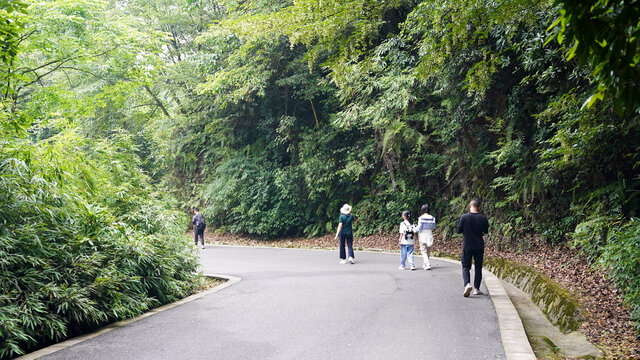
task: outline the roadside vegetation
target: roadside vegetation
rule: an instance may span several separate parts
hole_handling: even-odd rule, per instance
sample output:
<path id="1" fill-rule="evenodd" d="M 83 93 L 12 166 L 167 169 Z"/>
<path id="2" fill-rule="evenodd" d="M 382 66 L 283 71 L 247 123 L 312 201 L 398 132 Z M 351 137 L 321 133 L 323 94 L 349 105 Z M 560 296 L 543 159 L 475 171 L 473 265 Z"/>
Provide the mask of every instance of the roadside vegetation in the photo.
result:
<path id="1" fill-rule="evenodd" d="M 130 316 L 188 293 L 201 281 L 192 273 L 198 265 L 183 235 L 191 207 L 201 207 L 210 229 L 268 239 L 290 236 L 315 237 L 335 229 L 337 209 L 349 202 L 358 221 L 356 237 L 384 233 L 394 228 L 403 209 L 416 213 L 423 202 L 431 205 L 443 239 L 452 239 L 455 221 L 471 197 L 480 197 L 491 220 L 490 244 L 499 251 L 535 252 L 539 244 L 569 251 L 611 279 L 623 300 L 640 335 L 640 65 L 640 3 L 636 1 L 511 0 L 501 1 L 242 0 L 0 0 L 0 175 L 0 356 L 8 357 L 114 319 Z"/>

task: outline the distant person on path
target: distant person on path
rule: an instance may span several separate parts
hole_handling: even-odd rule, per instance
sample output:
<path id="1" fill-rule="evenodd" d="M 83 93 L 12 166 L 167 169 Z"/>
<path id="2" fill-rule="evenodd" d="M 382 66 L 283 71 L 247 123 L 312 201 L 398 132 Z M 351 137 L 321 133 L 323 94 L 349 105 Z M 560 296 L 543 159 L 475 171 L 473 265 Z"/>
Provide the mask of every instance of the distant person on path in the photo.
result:
<path id="1" fill-rule="evenodd" d="M 194 239 L 196 247 L 198 243 L 198 236 L 201 240 L 201 248 L 204 249 L 204 231 L 206 227 L 206 223 L 203 215 L 200 213 L 198 208 L 194 208 L 193 211 L 195 215 L 193 216 L 192 223 L 194 226 Z"/>
<path id="2" fill-rule="evenodd" d="M 421 207 L 422 215 L 418 219 L 418 224 L 417 226 L 420 250 L 422 254 L 423 260 L 423 270 L 431 270 L 430 257 L 430 253 L 432 245 L 434 240 L 432 231 L 436 226 L 436 218 L 429 214 L 429 205 L 425 204 Z"/>
<path id="3" fill-rule="evenodd" d="M 481 206 L 480 199 L 473 198 L 469 204 L 469 212 L 461 216 L 458 223 L 458 233 L 463 233 L 462 266 L 462 270 L 463 280 L 465 288 L 463 294 L 464 297 L 468 297 L 471 292 L 472 288 L 470 280 L 470 272 L 472 257 L 475 264 L 475 268 L 473 292 L 474 295 L 481 295 L 480 286 L 482 278 L 482 268 L 484 248 L 484 244 L 483 235 L 488 233 L 488 221 L 486 217 L 478 212 Z"/>
<path id="4" fill-rule="evenodd" d="M 340 264 L 346 264 L 345 241 L 348 248 L 348 253 L 349 257 L 348 260 L 351 264 L 355 263 L 354 257 L 353 244 L 353 235 L 352 226 L 354 217 L 351 213 L 351 208 L 348 204 L 344 204 L 340 210 L 341 214 L 339 218 L 339 223 L 336 234 L 335 239 L 339 238 L 340 242 Z"/>
<path id="5" fill-rule="evenodd" d="M 414 257 L 413 255 L 414 251 L 414 240 L 415 228 L 411 219 L 410 211 L 404 211 L 402 214 L 403 221 L 400 225 L 399 229 L 400 235 L 399 243 L 401 247 L 401 262 L 399 268 L 401 270 L 405 270 L 405 265 L 407 257 L 408 257 L 411 270 L 415 270 Z"/>

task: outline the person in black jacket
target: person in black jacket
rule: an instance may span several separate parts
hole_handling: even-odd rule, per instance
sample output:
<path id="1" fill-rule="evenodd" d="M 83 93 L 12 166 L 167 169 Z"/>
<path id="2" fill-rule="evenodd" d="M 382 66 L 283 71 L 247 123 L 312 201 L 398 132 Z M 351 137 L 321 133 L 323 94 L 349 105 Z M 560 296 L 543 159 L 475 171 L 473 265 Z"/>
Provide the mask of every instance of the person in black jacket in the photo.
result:
<path id="1" fill-rule="evenodd" d="M 469 213 L 464 214 L 460 217 L 457 228 L 458 233 L 463 233 L 462 266 L 462 272 L 465 289 L 462 295 L 467 298 L 473 289 L 473 295 L 481 295 L 480 286 L 482 278 L 482 268 L 484 248 L 484 244 L 483 235 L 488 233 L 488 221 L 486 217 L 478 212 L 481 205 L 479 198 L 473 198 L 469 204 Z M 475 264 L 474 287 L 471 286 L 470 277 L 470 270 L 472 262 L 472 257 Z"/>
<path id="2" fill-rule="evenodd" d="M 198 236 L 201 240 L 201 248 L 204 249 L 204 232 L 206 224 L 203 214 L 200 214 L 198 207 L 193 209 L 195 215 L 193 216 L 192 223 L 194 226 L 194 239 L 196 247 L 198 243 Z"/>

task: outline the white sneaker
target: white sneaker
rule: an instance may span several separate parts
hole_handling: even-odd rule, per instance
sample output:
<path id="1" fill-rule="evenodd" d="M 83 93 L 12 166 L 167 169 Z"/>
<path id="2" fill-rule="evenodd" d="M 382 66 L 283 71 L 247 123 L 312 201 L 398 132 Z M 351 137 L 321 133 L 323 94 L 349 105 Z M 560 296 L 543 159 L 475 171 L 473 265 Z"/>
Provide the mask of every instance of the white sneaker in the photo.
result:
<path id="1" fill-rule="evenodd" d="M 469 284 L 468 283 L 465 287 L 465 289 L 463 295 L 464 297 L 468 297 L 470 294 L 472 290 L 472 286 Z"/>
<path id="2" fill-rule="evenodd" d="M 473 291 L 473 295 L 483 295 L 483 292 L 478 289 L 474 289 Z"/>
<path id="3" fill-rule="evenodd" d="M 342 259 L 343 260 L 340 260 L 339 264 L 346 264 L 346 260 Z"/>
<path id="4" fill-rule="evenodd" d="M 203 245 L 201 245 L 201 249 L 204 249 L 206 247 Z"/>
<path id="5" fill-rule="evenodd" d="M 399 266 L 399 268 L 397 269 L 401 270 L 405 270 L 405 267 L 403 266 Z"/>
<path id="6" fill-rule="evenodd" d="M 412 265 L 410 269 L 413 270 L 417 269 L 415 267 L 415 266 Z"/>
<path id="7" fill-rule="evenodd" d="M 427 265 L 426 267 L 425 265 L 425 270 L 431 270 L 432 266 L 431 265 Z"/>
<path id="8" fill-rule="evenodd" d="M 352 264 L 356 263 L 355 262 L 353 257 L 349 257 L 348 261 Z"/>

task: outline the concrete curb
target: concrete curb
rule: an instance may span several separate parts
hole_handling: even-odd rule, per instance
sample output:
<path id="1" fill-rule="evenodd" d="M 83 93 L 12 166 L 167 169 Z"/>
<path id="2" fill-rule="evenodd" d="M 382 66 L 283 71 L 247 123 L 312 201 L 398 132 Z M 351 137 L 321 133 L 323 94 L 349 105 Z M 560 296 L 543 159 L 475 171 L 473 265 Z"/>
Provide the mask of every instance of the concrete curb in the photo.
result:
<path id="1" fill-rule="evenodd" d="M 195 300 L 216 292 L 220 291 L 240 281 L 240 277 L 221 274 L 203 274 L 204 276 L 228 279 L 225 283 L 199 293 L 187 297 L 178 301 L 155 308 L 137 317 L 122 321 L 112 323 L 91 333 L 75 337 L 22 356 L 15 359 L 28 360 L 37 359 L 64 349 L 87 340 L 91 339 L 109 332 L 113 330 L 135 322 Z"/>
<path id="2" fill-rule="evenodd" d="M 497 314 L 503 347 L 508 360 L 537 360 L 528 339 L 521 320 L 514 306 L 502 284 L 499 278 L 490 271 L 483 269 L 483 280 L 487 288 Z M 460 264 L 460 261 L 443 258 L 435 258 L 439 260 L 452 263 Z"/>

